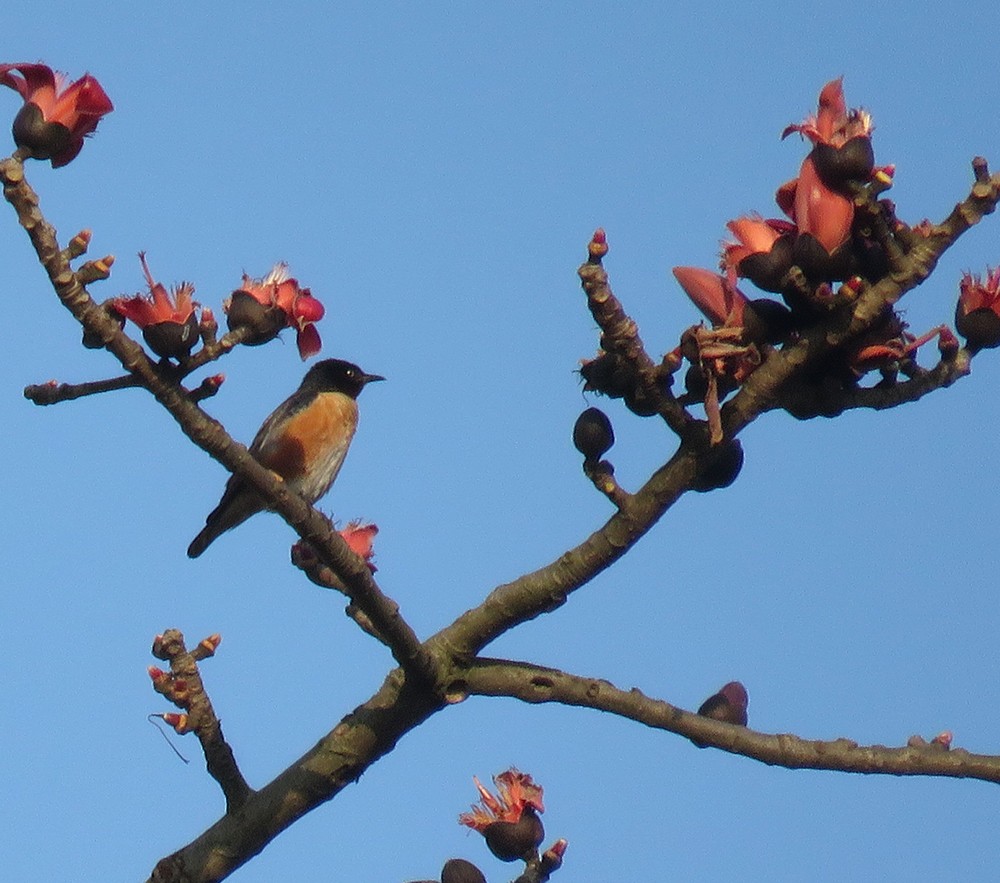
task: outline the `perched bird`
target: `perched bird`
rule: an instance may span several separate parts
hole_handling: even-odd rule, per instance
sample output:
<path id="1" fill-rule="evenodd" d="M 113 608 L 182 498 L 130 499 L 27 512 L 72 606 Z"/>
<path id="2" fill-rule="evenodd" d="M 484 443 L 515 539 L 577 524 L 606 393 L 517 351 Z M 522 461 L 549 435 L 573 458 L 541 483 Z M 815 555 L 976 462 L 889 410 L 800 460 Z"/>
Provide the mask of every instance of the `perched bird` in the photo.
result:
<path id="1" fill-rule="evenodd" d="M 327 492 L 339 472 L 356 429 L 358 418 L 357 397 L 368 383 L 386 379 L 381 376 L 366 373 L 356 365 L 339 359 L 327 359 L 317 363 L 307 372 L 299 388 L 266 419 L 250 445 L 249 452 L 260 463 L 284 479 L 289 487 L 312 504 Z M 255 490 L 240 477 L 235 475 L 228 481 L 220 503 L 207 517 L 205 527 L 192 542 L 187 551 L 189 558 L 197 558 L 219 536 L 267 507 Z"/>

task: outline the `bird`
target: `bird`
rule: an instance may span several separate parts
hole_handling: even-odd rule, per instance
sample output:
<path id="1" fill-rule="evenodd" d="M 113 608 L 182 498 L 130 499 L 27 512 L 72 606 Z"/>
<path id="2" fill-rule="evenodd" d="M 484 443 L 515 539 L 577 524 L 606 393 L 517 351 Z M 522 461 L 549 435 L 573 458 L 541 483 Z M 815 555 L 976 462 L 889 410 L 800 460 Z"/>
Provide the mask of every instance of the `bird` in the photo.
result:
<path id="1" fill-rule="evenodd" d="M 340 470 L 355 432 L 358 420 L 357 398 L 367 384 L 386 379 L 380 375 L 369 374 L 353 363 L 338 359 L 327 359 L 317 363 L 309 369 L 297 390 L 266 418 L 249 447 L 249 453 L 261 464 L 281 477 L 289 488 L 313 504 L 328 491 Z M 219 504 L 207 517 L 205 526 L 188 547 L 187 556 L 196 559 L 218 536 L 268 508 L 255 489 L 240 476 L 232 475 L 228 481 Z"/>

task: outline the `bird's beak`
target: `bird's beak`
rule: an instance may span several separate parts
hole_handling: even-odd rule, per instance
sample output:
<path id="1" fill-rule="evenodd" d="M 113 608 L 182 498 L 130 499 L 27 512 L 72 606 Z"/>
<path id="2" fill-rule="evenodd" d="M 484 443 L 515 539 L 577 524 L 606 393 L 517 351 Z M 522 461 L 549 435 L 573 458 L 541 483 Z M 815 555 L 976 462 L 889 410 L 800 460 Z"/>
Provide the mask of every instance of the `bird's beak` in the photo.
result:
<path id="1" fill-rule="evenodd" d="M 380 375 L 370 374 L 365 374 L 363 377 L 364 384 L 377 381 L 384 381 L 386 378 Z"/>

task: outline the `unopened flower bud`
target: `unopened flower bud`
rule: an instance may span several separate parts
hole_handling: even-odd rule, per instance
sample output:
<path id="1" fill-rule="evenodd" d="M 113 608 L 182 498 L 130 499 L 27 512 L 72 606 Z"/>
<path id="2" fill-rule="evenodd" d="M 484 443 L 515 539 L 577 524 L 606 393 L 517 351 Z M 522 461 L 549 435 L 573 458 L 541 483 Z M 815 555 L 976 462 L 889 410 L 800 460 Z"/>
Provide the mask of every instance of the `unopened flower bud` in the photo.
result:
<path id="1" fill-rule="evenodd" d="M 486 883 L 486 878 L 480 869 L 469 861 L 459 858 L 448 859 L 443 867 L 440 877 L 441 883 Z"/>
<path id="2" fill-rule="evenodd" d="M 215 633 L 205 638 L 199 643 L 199 647 L 202 648 L 204 656 L 213 656 L 222 640 L 221 634 Z"/>
<path id="3" fill-rule="evenodd" d="M 66 250 L 70 258 L 73 259 L 80 256 L 86 252 L 92 239 L 92 232 L 89 230 L 82 230 L 71 239 L 67 246 Z"/>
<path id="4" fill-rule="evenodd" d="M 189 724 L 189 716 L 184 713 L 164 713 L 161 716 L 165 723 L 173 728 L 179 734 L 184 734 L 190 731 Z"/>
<path id="5" fill-rule="evenodd" d="M 738 680 L 726 684 L 716 693 L 705 700 L 699 708 L 697 714 L 720 721 L 746 727 L 748 720 L 747 710 L 748 704 L 748 695 L 744 686 Z M 708 744 L 696 740 L 692 740 L 697 747 L 704 748 Z"/>
<path id="6" fill-rule="evenodd" d="M 735 481 L 741 471 L 744 460 L 744 454 L 741 443 L 737 438 L 721 443 L 713 461 L 696 477 L 690 489 L 702 493 L 727 487 Z"/>
<path id="7" fill-rule="evenodd" d="M 573 431 L 573 442 L 578 451 L 584 456 L 587 461 L 596 461 L 602 456 L 613 446 L 615 439 L 613 430 L 610 420 L 600 409 L 591 407 L 581 413 L 576 422 Z"/>
<path id="8" fill-rule="evenodd" d="M 561 867 L 566 849 L 568 845 L 568 841 L 564 839 L 559 839 L 542 854 L 541 859 L 541 869 L 544 874 L 549 874 Z"/>
<path id="9" fill-rule="evenodd" d="M 603 228 L 598 228 L 594 233 L 588 247 L 589 260 L 593 263 L 599 263 L 609 250 L 607 242 L 606 234 Z"/>

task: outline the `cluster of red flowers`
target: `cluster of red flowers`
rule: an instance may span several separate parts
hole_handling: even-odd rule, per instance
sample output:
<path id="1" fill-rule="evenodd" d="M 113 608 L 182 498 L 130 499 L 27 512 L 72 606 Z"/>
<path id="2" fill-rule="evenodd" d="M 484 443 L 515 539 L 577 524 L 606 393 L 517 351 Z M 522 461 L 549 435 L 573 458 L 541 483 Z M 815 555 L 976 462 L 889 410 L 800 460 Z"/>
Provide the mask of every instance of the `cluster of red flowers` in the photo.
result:
<path id="1" fill-rule="evenodd" d="M 101 118 L 113 110 L 113 104 L 97 80 L 90 73 L 69 84 L 68 78 L 39 63 L 0 64 L 0 83 L 20 93 L 24 103 L 13 122 L 12 135 L 22 157 L 50 161 L 54 169 L 66 165 L 80 153 L 85 137 L 94 133 Z M 240 288 L 224 303 L 229 329 L 246 329 L 244 343 L 257 346 L 275 338 L 286 327 L 296 328 L 298 350 L 303 360 L 319 353 L 322 344 L 315 325 L 325 314 L 321 302 L 289 275 L 287 265 L 279 262 L 265 278 L 256 280 L 244 274 Z M 200 325 L 194 314 L 199 305 L 192 298 L 194 285 L 184 282 L 169 291 L 151 276 L 142 253 L 140 259 L 150 293 L 113 299 L 110 307 L 119 318 L 132 320 L 142 331 L 145 340 L 154 353 L 162 358 L 187 359 L 198 338 L 201 327 L 215 327 L 212 312 L 203 308 Z"/>
<path id="2" fill-rule="evenodd" d="M 796 178 L 778 188 L 775 201 L 788 220 L 749 214 L 726 223 L 733 238 L 723 243 L 719 272 L 695 267 L 675 267 L 673 272 L 681 286 L 713 326 L 709 329 L 699 327 L 687 332 L 676 355 L 688 358 L 699 394 L 710 408 L 718 407 L 717 397 L 739 385 L 762 361 L 763 345 L 785 343 L 837 301 L 832 284 L 842 282 L 838 293 L 850 300 L 864 283 L 875 283 L 889 271 L 886 253 L 866 222 L 860 224 L 855 198 L 870 186 L 875 195 L 893 184 L 894 166 L 876 166 L 871 140 L 872 120 L 866 111 L 847 107 L 840 78 L 827 83 L 820 92 L 817 114 L 786 128 L 781 137 L 798 132 L 812 144 Z M 852 383 L 869 371 L 893 372 L 924 342 L 938 335 L 942 351 L 958 349 L 949 329 L 940 327 L 918 339 L 907 332 L 905 322 L 889 308 L 875 327 L 831 368 L 846 383 Z M 970 280 L 958 314 L 993 310 L 989 281 Z M 747 279 L 764 292 L 780 294 L 784 302 L 748 298 L 737 285 L 739 279 Z M 980 314 L 963 326 L 997 322 L 996 339 L 1000 344 L 1000 319 Z M 888 225 L 896 223 L 889 204 L 878 204 Z M 991 280 L 995 292 L 1000 279 Z"/>
<path id="3" fill-rule="evenodd" d="M 229 329 L 247 328 L 244 344 L 259 345 L 274 339 L 286 326 L 296 328 L 299 354 L 304 361 L 321 350 L 321 340 L 314 324 L 324 315 L 324 307 L 309 291 L 288 275 L 286 264 L 278 264 L 260 281 L 244 275 L 241 286 L 223 304 Z M 138 294 L 116 298 L 111 301 L 111 308 L 122 320 L 129 319 L 140 328 L 147 343 L 155 354 L 163 358 L 186 359 L 198 338 L 200 326 L 194 315 L 200 305 L 192 298 L 195 286 L 185 281 L 168 292 L 164 285 L 154 280 L 147 266 L 144 253 L 139 256 L 149 291 L 148 295 Z M 214 325 L 214 316 L 208 308 L 202 308 L 201 326 Z"/>

